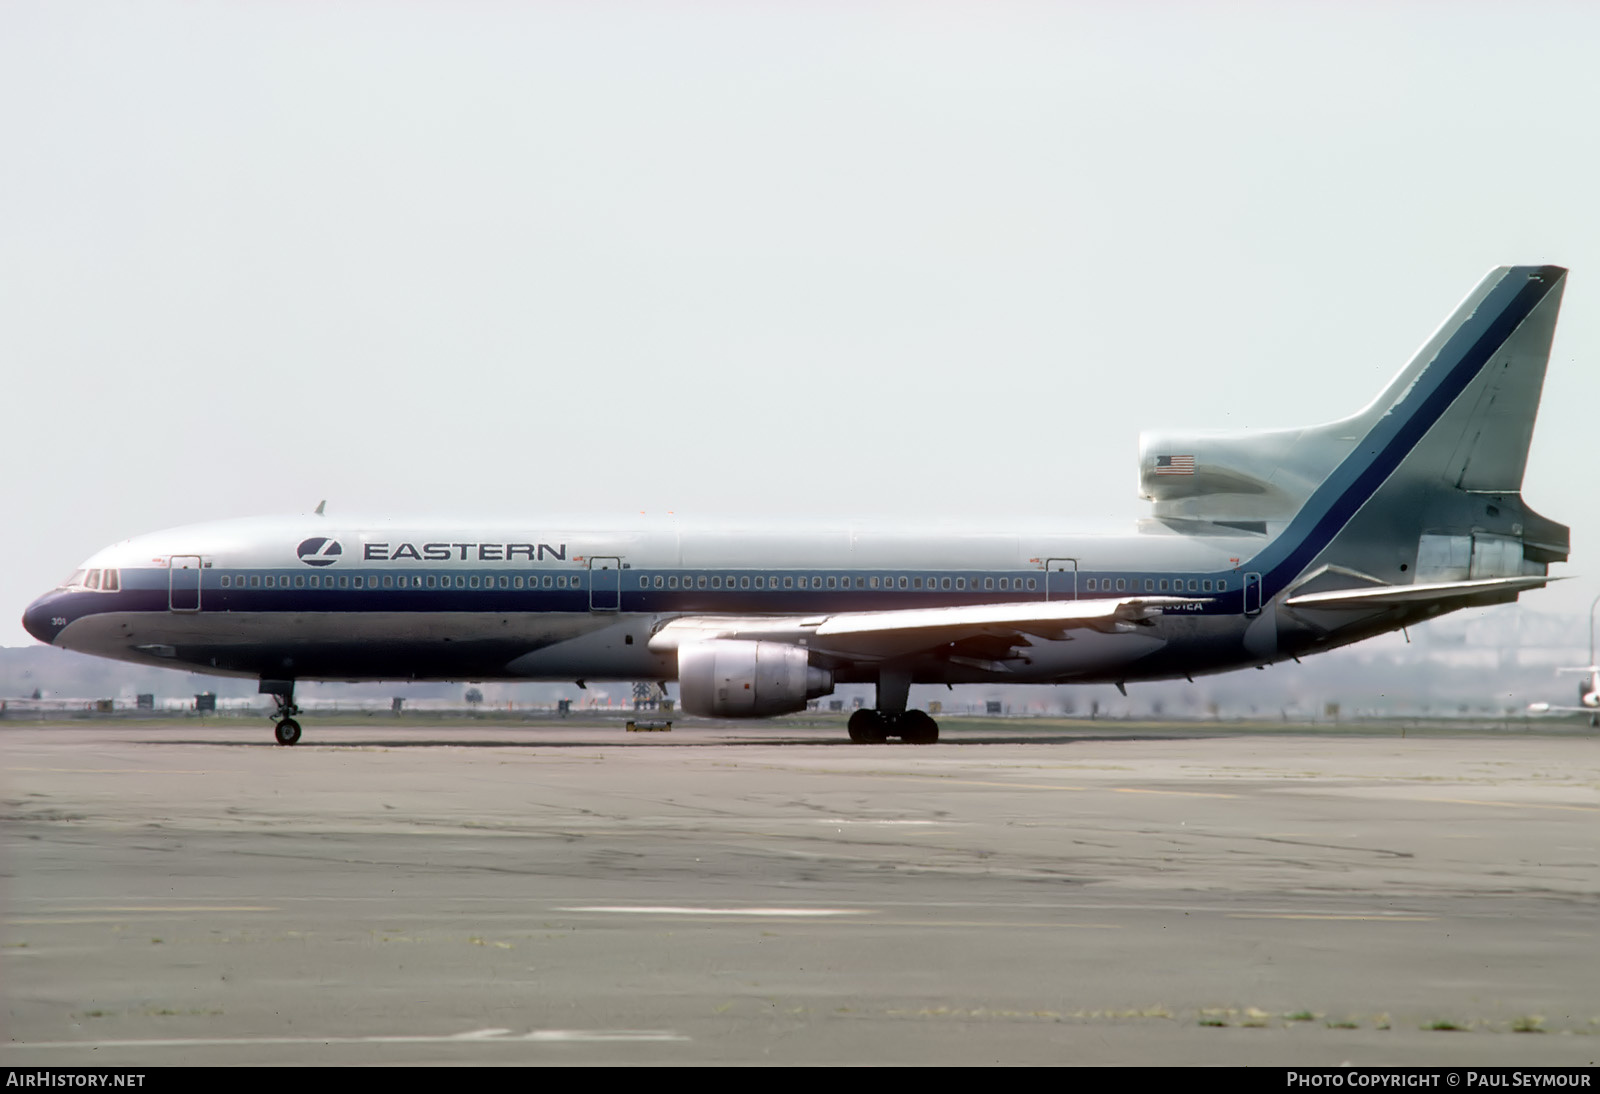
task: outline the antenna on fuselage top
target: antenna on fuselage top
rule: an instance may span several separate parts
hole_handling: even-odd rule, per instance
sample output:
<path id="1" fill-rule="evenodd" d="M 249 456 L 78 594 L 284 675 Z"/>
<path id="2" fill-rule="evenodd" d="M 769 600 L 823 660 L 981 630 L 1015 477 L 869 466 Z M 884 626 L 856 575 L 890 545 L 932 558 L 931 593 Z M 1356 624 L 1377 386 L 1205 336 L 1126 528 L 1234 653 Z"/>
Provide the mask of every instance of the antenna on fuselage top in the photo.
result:
<path id="1" fill-rule="evenodd" d="M 326 499 L 323 499 L 314 510 L 315 515 L 321 516 L 324 515 L 324 510 L 326 503 Z"/>

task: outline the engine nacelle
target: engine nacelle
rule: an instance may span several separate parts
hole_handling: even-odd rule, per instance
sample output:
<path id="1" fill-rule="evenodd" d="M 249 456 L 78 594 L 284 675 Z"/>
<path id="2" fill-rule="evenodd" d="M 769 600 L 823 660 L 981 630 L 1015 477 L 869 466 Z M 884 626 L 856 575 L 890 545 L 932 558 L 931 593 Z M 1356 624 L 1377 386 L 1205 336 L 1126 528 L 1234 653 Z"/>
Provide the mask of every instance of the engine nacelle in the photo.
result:
<path id="1" fill-rule="evenodd" d="M 690 714 L 714 717 L 761 717 L 803 710 L 808 700 L 833 691 L 832 671 L 811 666 L 807 649 L 777 642 L 717 639 L 683 645 L 678 652 L 681 707 Z"/>

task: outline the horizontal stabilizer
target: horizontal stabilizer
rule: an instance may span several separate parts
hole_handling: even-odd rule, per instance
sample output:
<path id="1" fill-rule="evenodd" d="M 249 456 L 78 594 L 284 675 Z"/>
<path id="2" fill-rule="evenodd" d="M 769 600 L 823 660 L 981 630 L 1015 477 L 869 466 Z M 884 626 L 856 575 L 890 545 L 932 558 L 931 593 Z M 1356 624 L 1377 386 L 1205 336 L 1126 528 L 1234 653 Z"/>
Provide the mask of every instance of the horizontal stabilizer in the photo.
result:
<path id="1" fill-rule="evenodd" d="M 1518 593 L 1543 586 L 1560 578 L 1543 575 L 1523 576 L 1452 582 L 1391 586 L 1381 586 L 1313 593 L 1291 596 L 1284 603 L 1290 608 L 1340 609 L 1376 608 L 1392 605 L 1455 601 L 1489 595 Z"/>

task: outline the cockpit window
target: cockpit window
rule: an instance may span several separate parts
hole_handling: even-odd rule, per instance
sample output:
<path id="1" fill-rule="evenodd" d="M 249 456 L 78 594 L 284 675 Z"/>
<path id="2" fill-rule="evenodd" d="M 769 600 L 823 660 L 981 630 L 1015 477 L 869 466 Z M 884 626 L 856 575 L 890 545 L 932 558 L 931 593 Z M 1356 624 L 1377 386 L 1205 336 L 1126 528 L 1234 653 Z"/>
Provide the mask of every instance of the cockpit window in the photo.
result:
<path id="1" fill-rule="evenodd" d="M 81 569 L 75 571 L 58 587 L 64 589 L 81 589 L 95 591 L 120 591 L 120 572 L 115 569 Z"/>

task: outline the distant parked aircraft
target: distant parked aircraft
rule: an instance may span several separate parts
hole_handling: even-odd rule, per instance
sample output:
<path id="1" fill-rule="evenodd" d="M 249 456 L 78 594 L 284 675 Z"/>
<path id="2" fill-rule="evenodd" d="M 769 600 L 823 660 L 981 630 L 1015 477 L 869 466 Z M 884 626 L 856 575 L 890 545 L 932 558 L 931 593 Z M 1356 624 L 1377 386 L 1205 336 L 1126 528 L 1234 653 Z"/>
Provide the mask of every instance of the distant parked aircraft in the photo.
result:
<path id="1" fill-rule="evenodd" d="M 1543 702 L 1530 704 L 1529 711 L 1533 713 L 1589 713 L 1591 726 L 1600 727 L 1600 667 L 1592 664 L 1583 667 L 1567 668 L 1556 670 L 1560 672 L 1572 672 L 1584 674 L 1584 678 L 1580 683 L 1578 689 L 1580 706 L 1575 707 L 1561 706 Z"/>

